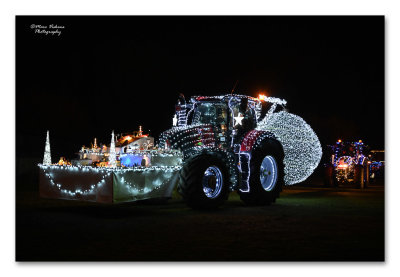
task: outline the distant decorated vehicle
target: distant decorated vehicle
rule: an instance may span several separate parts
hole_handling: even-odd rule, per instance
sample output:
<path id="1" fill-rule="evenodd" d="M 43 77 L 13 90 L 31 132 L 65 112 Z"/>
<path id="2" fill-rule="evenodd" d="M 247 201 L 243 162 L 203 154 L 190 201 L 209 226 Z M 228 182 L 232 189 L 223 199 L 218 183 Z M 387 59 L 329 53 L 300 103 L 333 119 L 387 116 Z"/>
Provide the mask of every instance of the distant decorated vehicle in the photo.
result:
<path id="1" fill-rule="evenodd" d="M 338 186 L 339 184 L 352 183 L 360 187 L 367 187 L 370 181 L 370 167 L 371 163 L 369 157 L 369 147 L 360 140 L 357 142 L 343 142 L 342 140 L 338 140 L 334 145 L 327 145 L 327 160 L 324 165 L 325 171 L 324 179 L 325 185 L 332 186 Z"/>
<path id="2" fill-rule="evenodd" d="M 49 137 L 47 138 L 44 162 L 40 166 L 41 171 L 40 191 L 42 197 L 85 200 L 106 203 L 126 202 L 154 198 L 170 198 L 176 185 L 189 207 L 197 208 L 216 208 L 226 200 L 230 191 L 237 191 L 244 202 L 249 205 L 268 205 L 279 197 L 283 185 L 292 185 L 306 180 L 318 165 L 322 155 L 322 149 L 317 136 L 310 126 L 300 117 L 285 111 L 286 100 L 262 96 L 255 98 L 243 95 L 229 95 L 217 96 L 193 96 L 187 102 L 182 94 L 179 98 L 173 119 L 173 127 L 161 134 L 158 147 L 147 147 L 153 143 L 140 133 L 132 142 L 132 137 L 123 136 L 116 148 L 113 132 L 110 146 L 94 147 L 90 149 L 82 148 L 81 157 L 70 166 L 51 165 Z M 99 167 L 88 166 L 89 162 L 100 159 L 108 165 Z M 137 139 L 141 139 L 146 145 L 138 146 L 144 149 L 128 148 L 136 143 Z"/>

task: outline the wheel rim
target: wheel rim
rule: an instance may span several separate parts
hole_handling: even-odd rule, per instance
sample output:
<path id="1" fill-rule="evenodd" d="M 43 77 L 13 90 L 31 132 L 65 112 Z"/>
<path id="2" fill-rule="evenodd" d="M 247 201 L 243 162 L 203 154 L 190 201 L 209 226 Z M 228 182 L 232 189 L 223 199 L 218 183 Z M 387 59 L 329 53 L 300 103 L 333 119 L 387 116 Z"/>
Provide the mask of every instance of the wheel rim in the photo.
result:
<path id="1" fill-rule="evenodd" d="M 212 199 L 218 197 L 221 192 L 223 185 L 223 177 L 221 172 L 219 168 L 215 166 L 211 166 L 206 169 L 203 176 L 203 180 L 202 181 L 204 194 L 209 198 Z"/>
<path id="2" fill-rule="evenodd" d="M 272 156 L 266 156 L 263 160 L 260 167 L 260 181 L 262 186 L 265 191 L 269 191 L 273 190 L 277 182 L 278 173 L 277 168 L 277 163 L 274 157 Z"/>

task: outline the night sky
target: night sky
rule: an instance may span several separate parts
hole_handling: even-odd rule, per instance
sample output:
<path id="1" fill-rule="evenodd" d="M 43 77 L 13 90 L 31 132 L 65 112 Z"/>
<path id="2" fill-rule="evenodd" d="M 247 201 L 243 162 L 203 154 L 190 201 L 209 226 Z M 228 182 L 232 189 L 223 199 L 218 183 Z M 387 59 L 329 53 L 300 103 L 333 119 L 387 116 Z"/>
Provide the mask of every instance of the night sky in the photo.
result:
<path id="1" fill-rule="evenodd" d="M 95 136 L 99 142 L 110 143 L 112 129 L 117 133 L 137 130 L 139 125 L 157 139 L 161 132 L 171 127 L 174 108 L 178 95 L 182 92 L 187 98 L 193 95 L 217 95 L 230 93 L 237 79 L 236 93 L 256 96 L 261 91 L 267 95 L 287 99 L 289 111 L 301 116 L 312 126 L 323 144 L 329 144 L 340 138 L 344 140 L 356 140 L 361 139 L 375 149 L 384 149 L 384 17 L 287 17 L 242 16 L 238 17 L 16 17 L 16 122 L 17 158 L 27 157 L 43 159 L 46 130 L 50 130 L 50 138 L 53 162 L 61 156 L 72 158 L 82 145 L 88 146 Z M 35 34 L 30 24 L 43 25 L 55 24 L 65 26 L 60 36 Z"/>

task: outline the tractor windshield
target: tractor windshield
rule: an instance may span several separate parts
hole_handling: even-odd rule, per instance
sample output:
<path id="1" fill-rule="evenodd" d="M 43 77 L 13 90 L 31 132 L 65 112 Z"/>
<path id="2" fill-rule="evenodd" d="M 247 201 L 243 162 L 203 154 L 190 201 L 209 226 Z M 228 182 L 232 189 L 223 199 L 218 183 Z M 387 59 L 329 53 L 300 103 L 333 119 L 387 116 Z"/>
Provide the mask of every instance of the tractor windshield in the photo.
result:
<path id="1" fill-rule="evenodd" d="M 198 105 L 195 111 L 193 118 L 192 124 L 203 124 L 222 125 L 226 125 L 227 123 L 227 105 L 223 103 L 207 102 L 203 102 Z"/>

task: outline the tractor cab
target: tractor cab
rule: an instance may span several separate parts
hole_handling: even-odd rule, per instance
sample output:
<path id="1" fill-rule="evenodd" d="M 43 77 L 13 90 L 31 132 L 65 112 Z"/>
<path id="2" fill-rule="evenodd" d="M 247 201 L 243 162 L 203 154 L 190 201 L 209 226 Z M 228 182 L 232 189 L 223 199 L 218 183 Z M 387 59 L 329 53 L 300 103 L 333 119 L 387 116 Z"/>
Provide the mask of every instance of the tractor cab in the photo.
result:
<path id="1" fill-rule="evenodd" d="M 216 147 L 225 149 L 231 147 L 240 142 L 244 135 L 248 132 L 256 128 L 257 124 L 268 114 L 273 113 L 277 107 L 282 108 L 286 104 L 286 100 L 270 97 L 256 98 L 243 95 L 202 96 L 192 96 L 188 102 L 181 94 L 175 107 L 175 114 L 173 120 L 173 127 L 203 126 L 212 128 L 217 143 Z"/>

